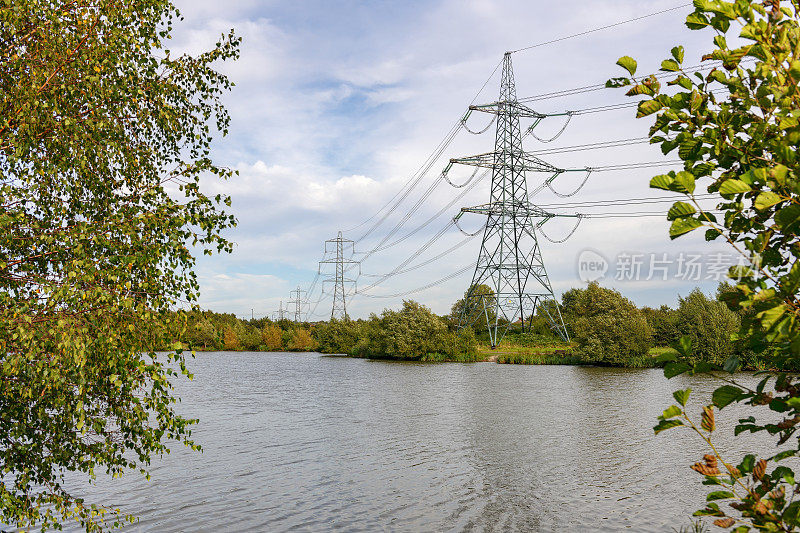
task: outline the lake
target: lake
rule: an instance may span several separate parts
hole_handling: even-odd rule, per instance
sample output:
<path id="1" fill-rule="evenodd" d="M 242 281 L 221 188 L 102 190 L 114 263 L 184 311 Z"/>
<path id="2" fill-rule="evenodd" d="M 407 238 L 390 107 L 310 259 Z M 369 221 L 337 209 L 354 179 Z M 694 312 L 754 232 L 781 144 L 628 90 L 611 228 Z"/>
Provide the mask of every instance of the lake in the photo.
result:
<path id="1" fill-rule="evenodd" d="M 181 414 L 202 419 L 193 434 L 204 450 L 201 454 L 175 446 L 172 454 L 153 461 L 151 481 L 134 474 L 112 482 L 101 480 L 85 494 L 88 500 L 118 506 L 141 517 L 128 531 L 486 531 L 668 531 L 689 523 L 689 515 L 701 505 L 707 490 L 689 466 L 706 452 L 696 435 L 680 428 L 655 437 L 651 428 L 677 388 L 693 386 L 695 411 L 708 402 L 715 383 L 706 377 L 665 380 L 661 371 L 559 366 L 517 366 L 488 363 L 460 364 L 424 364 L 374 361 L 310 354 L 222 352 L 198 354 L 190 366 L 196 379 L 178 383 Z M 717 416 L 723 450 L 732 451 L 729 437 L 737 415 L 727 409 Z M 746 449 L 766 444 L 749 435 L 735 444 Z"/>

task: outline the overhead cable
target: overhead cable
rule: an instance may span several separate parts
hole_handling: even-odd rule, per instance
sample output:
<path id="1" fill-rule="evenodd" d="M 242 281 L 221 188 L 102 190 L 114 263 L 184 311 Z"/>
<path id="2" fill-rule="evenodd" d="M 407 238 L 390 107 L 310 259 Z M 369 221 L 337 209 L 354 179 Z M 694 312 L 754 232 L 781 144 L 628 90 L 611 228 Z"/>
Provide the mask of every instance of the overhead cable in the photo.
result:
<path id="1" fill-rule="evenodd" d="M 608 25 L 586 30 L 573 34 L 530 45 L 525 47 L 510 51 L 510 53 L 517 53 L 544 46 L 570 39 L 601 31 L 622 25 L 641 20 L 687 7 L 692 6 L 692 3 L 686 3 L 670 8 L 629 19 L 616 22 Z"/>

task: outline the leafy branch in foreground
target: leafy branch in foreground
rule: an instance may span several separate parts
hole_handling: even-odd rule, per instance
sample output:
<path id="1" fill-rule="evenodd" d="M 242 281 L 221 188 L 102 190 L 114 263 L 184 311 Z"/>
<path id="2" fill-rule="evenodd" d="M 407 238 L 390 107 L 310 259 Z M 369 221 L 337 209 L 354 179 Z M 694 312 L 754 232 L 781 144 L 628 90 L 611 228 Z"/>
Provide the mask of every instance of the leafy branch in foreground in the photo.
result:
<path id="1" fill-rule="evenodd" d="M 146 474 L 150 458 L 168 452 L 168 439 L 194 447 L 189 421 L 176 414 L 171 382 L 181 374 L 191 377 L 180 349 L 164 355 L 153 350 L 166 345 L 181 316 L 170 311 L 181 301 L 195 301 L 198 289 L 190 245 L 209 253 L 232 248 L 220 232 L 236 222 L 221 208 L 227 197 L 208 198 L 198 187 L 201 175 L 228 178 L 232 173 L 210 160 L 212 134 L 227 131 L 229 119 L 219 97 L 233 85 L 212 64 L 237 57 L 239 40 L 232 34 L 222 37 L 214 48 L 198 56 L 175 56 L 165 49 L 177 11 L 168 0 L 94 1 L 0 0 L 0 480 L 0 521 L 23 528 L 60 526 L 60 522 L 73 518 L 89 531 L 119 525 L 124 518 L 119 511 L 86 501 L 65 486 L 65 472 L 76 472 L 72 479 L 93 479 L 98 471 L 115 477 L 134 469 Z"/>
<path id="2" fill-rule="evenodd" d="M 688 29 L 712 31 L 714 48 L 702 58 L 711 67 L 708 73 L 684 71 L 684 47 L 676 46 L 661 64 L 665 85 L 655 76 L 636 78 L 637 62 L 626 55 L 617 62 L 629 75 L 608 81 L 609 87 L 629 87 L 628 96 L 644 97 L 638 104 L 637 117 L 654 117 L 649 138 L 666 154 L 677 150 L 684 170 L 652 177 L 651 187 L 685 194 L 687 200 L 674 203 L 667 215 L 673 240 L 703 227 L 707 241 L 723 239 L 741 255 L 744 264 L 731 269 L 730 277 L 738 282 L 724 297 L 730 308 L 741 312 L 742 326 L 737 338 L 773 368 L 753 389 L 729 377 L 713 394 L 714 404 L 718 409 L 735 402 L 753 409 L 754 415 L 741 419 L 734 432 L 765 432 L 777 438 L 778 451 L 771 457 L 757 461 L 749 455 L 738 465 L 739 478 L 729 472 L 728 483 L 742 490 L 732 508 L 739 517 L 731 517 L 712 501 L 704 512 L 719 513 L 716 525 L 743 531 L 753 528 L 771 531 L 790 531 L 799 528 L 797 503 L 792 501 L 795 474 L 784 465 L 767 472 L 768 465 L 798 455 L 797 426 L 800 422 L 800 383 L 786 372 L 800 367 L 800 300 L 800 265 L 796 262 L 800 251 L 800 172 L 797 149 L 800 139 L 800 1 L 694 0 L 694 11 L 685 19 Z M 678 344 L 679 356 L 666 356 L 665 376 L 672 377 L 687 372 L 735 372 L 741 365 L 736 353 L 720 367 L 693 362 L 691 343 L 685 339 Z M 689 419 L 682 405 L 665 413 L 656 431 L 686 425 L 704 435 Z M 705 208 L 694 192 L 702 180 L 708 193 L 718 193 L 720 201 L 713 210 Z M 708 475 L 706 482 L 720 481 L 719 475 Z M 715 451 L 712 459 L 727 465 Z M 762 420 L 773 420 L 776 412 L 783 419 L 778 422 Z M 704 467 L 713 472 L 711 458 Z M 759 422 L 755 414 L 766 415 Z"/>

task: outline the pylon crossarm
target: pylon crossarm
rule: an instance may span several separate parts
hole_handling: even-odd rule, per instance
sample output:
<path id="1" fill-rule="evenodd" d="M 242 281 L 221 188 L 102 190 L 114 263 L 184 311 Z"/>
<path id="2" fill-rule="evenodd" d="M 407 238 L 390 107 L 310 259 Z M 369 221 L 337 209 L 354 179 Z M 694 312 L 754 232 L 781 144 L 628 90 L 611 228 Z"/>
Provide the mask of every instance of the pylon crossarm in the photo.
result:
<path id="1" fill-rule="evenodd" d="M 558 117 L 572 115 L 571 111 L 556 113 L 546 114 L 538 112 L 525 105 L 515 101 L 508 102 L 496 102 L 480 105 L 471 105 L 468 110 L 494 114 L 505 113 L 512 113 L 516 114 L 521 118 L 527 118 L 542 119 L 550 117 Z"/>
<path id="2" fill-rule="evenodd" d="M 540 159 L 532 153 L 522 152 L 514 154 L 513 161 L 509 166 L 507 154 L 500 152 L 490 152 L 461 158 L 454 158 L 449 161 L 449 165 L 456 164 L 501 170 L 509 169 L 519 173 L 524 172 L 547 172 L 560 173 L 569 171 L 584 170 L 586 169 L 560 169 Z"/>
<path id="3" fill-rule="evenodd" d="M 471 213 L 485 215 L 504 216 L 514 218 L 542 218 L 546 220 L 557 217 L 566 218 L 582 218 L 584 215 L 576 213 L 555 213 L 548 211 L 528 202 L 508 202 L 504 204 L 500 203 L 487 204 L 471 207 L 462 208 L 459 214 L 453 220 L 459 220 L 464 213 Z M 540 226 L 545 222 L 543 221 L 536 225 Z"/>

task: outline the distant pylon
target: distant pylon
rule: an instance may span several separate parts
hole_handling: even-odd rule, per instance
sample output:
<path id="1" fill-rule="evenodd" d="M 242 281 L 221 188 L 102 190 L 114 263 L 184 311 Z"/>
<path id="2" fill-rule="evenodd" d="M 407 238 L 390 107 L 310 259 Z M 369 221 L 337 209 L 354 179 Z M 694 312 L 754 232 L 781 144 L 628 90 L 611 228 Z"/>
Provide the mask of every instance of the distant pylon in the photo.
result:
<path id="1" fill-rule="evenodd" d="M 273 312 L 273 320 L 282 320 L 285 318 L 284 313 L 284 309 L 282 301 L 280 301 L 279 308 L 277 311 Z"/>
<path id="2" fill-rule="evenodd" d="M 535 230 L 555 216 L 581 216 L 556 214 L 545 211 L 529 202 L 525 172 L 545 172 L 553 175 L 547 183 L 566 170 L 557 168 L 523 151 L 520 118 L 532 118 L 535 125 L 547 116 L 517 102 L 510 52 L 504 55 L 500 97 L 498 101 L 487 105 L 470 106 L 470 111 L 480 111 L 496 115 L 495 151 L 488 153 L 451 160 L 445 172 L 455 163 L 492 169 L 491 195 L 489 204 L 465 208 L 454 218 L 456 222 L 465 213 L 475 213 L 487 216 L 483 239 L 475 271 L 465 299 L 460 319 L 461 327 L 473 324 L 480 316 L 486 319 L 492 348 L 500 342 L 510 324 L 521 318 L 525 331 L 525 320 L 541 307 L 554 331 L 564 339 L 569 339 L 545 268 Z M 479 289 L 479 285 L 488 285 L 495 296 L 485 294 Z"/>
<path id="3" fill-rule="evenodd" d="M 302 311 L 303 307 L 306 303 L 304 299 L 301 298 L 301 294 L 305 294 L 307 291 L 303 290 L 298 286 L 296 290 L 290 292 L 290 295 L 294 296 L 294 299 L 288 302 L 288 306 L 294 305 L 295 307 L 294 322 L 301 323 Z"/>
<path id="4" fill-rule="evenodd" d="M 335 258 L 320 261 L 318 272 L 321 272 L 322 264 L 335 264 L 335 273 L 334 277 L 323 280 L 323 287 L 325 283 L 334 283 L 333 306 L 332 304 L 331 321 L 335 318 L 347 319 L 345 283 L 351 283 L 356 284 L 355 280 L 345 278 L 345 272 L 350 269 L 344 266 L 356 264 L 360 266 L 359 262 L 344 257 L 345 249 L 348 245 L 352 248 L 354 245 L 353 241 L 343 238 L 340 230 L 336 238 L 325 241 L 325 254 L 329 253 L 329 244 L 335 248 Z"/>

